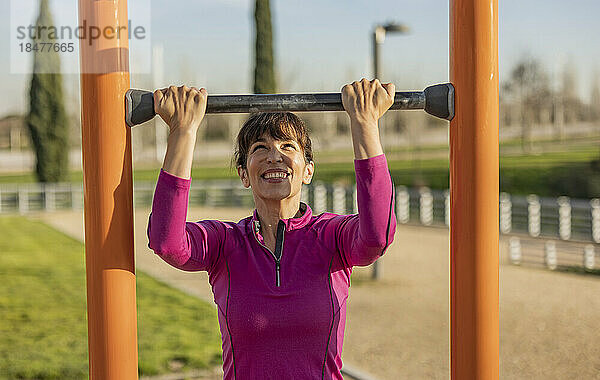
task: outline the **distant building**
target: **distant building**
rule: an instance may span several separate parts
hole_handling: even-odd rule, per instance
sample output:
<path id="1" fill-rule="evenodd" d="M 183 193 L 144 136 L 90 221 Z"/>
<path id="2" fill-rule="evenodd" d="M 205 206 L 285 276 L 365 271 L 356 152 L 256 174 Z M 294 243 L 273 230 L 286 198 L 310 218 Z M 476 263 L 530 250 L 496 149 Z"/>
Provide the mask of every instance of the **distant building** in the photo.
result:
<path id="1" fill-rule="evenodd" d="M 0 119 L 0 149 L 14 151 L 19 151 L 23 149 L 29 149 L 30 144 L 28 132 L 26 128 L 25 119 L 24 115 L 9 115 Z"/>

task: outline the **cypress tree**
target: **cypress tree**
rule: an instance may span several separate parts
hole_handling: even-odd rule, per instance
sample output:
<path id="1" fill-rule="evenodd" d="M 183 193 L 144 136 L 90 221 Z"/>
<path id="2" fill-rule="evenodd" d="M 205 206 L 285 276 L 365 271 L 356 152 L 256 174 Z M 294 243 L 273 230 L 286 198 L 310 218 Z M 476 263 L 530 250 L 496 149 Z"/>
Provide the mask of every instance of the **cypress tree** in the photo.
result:
<path id="1" fill-rule="evenodd" d="M 272 41 L 272 28 L 270 6 L 269 0 L 255 0 L 255 26 L 256 36 L 255 43 L 255 59 L 254 82 L 254 93 L 259 94 L 272 93 L 276 93 L 276 83 L 274 71 L 273 46 Z"/>
<path id="2" fill-rule="evenodd" d="M 37 51 L 34 47 L 34 65 L 30 88 L 30 106 L 27 118 L 27 124 L 32 142 L 36 155 L 36 164 L 35 171 L 38 182 L 57 182 L 66 180 L 68 173 L 68 155 L 69 151 L 68 136 L 68 120 L 64 105 L 62 82 L 62 77 L 60 71 L 60 56 L 54 49 L 42 49 L 42 43 L 54 43 L 59 41 L 49 38 L 49 29 L 54 26 L 49 7 L 48 0 L 40 0 L 39 14 L 36 23 L 36 36 L 32 41 L 32 45 L 37 45 Z M 43 26 L 47 28 L 39 28 Z"/>

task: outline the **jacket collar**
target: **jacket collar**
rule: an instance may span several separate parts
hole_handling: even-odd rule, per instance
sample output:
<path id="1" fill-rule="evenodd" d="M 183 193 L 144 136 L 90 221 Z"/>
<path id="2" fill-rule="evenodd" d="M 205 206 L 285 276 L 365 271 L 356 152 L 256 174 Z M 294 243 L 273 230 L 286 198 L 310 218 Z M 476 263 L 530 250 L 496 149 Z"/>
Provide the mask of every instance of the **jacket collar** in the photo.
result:
<path id="1" fill-rule="evenodd" d="M 280 220 L 286 225 L 286 231 L 289 231 L 301 228 L 308 224 L 311 219 L 312 215 L 312 211 L 310 207 L 305 202 L 300 202 L 300 211 L 304 213 L 301 216 L 296 218 L 282 219 Z M 252 227 L 255 232 L 260 230 L 260 220 L 256 209 L 254 209 L 251 221 Z"/>

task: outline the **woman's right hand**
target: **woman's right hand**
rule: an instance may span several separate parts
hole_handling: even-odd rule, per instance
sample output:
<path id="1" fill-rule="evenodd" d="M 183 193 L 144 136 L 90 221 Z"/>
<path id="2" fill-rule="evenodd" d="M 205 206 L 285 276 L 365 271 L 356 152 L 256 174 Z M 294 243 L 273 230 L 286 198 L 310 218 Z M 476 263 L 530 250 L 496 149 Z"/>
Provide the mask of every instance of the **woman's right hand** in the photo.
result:
<path id="1" fill-rule="evenodd" d="M 154 105 L 155 111 L 167 124 L 171 133 L 178 131 L 196 132 L 200 125 L 205 114 L 208 94 L 205 88 L 198 89 L 194 87 L 190 88 L 186 86 L 177 87 L 171 86 L 167 88 L 154 91 Z"/>

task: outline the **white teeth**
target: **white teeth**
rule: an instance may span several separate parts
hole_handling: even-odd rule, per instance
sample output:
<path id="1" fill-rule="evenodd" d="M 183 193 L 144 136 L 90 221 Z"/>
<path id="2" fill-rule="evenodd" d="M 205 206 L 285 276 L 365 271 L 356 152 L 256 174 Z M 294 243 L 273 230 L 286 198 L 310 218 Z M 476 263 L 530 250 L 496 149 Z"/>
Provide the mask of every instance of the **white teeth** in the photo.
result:
<path id="1" fill-rule="evenodd" d="M 268 179 L 269 178 L 285 178 L 287 177 L 287 173 L 279 172 L 270 172 L 272 173 L 268 173 L 264 174 L 264 178 Z"/>

